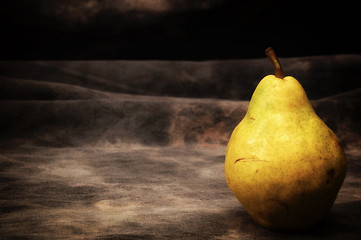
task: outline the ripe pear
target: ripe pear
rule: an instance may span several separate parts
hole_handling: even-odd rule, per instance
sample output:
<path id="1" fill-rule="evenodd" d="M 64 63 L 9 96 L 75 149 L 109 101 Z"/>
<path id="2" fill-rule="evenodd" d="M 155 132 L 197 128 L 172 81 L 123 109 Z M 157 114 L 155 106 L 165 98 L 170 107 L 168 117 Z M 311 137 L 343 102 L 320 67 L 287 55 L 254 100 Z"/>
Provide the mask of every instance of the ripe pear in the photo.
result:
<path id="1" fill-rule="evenodd" d="M 313 226 L 324 218 L 332 207 L 346 174 L 347 162 L 345 154 L 336 135 L 317 115 L 312 107 L 302 86 L 296 79 L 290 76 L 284 77 L 281 66 L 272 48 L 267 48 L 266 53 L 272 62 L 275 69 L 275 75 L 269 75 L 263 78 L 256 88 L 251 98 L 247 112 L 243 119 L 235 128 L 228 143 L 225 160 L 225 176 L 228 185 L 241 204 L 253 219 L 262 226 L 271 230 L 280 231 L 299 231 Z"/>

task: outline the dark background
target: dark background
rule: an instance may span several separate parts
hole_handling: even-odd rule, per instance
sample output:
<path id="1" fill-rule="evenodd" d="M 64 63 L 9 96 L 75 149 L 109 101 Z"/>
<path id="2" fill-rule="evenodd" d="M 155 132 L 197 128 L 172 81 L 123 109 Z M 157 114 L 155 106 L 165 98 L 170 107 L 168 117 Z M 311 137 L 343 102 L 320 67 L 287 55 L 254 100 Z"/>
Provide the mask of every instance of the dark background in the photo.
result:
<path id="1" fill-rule="evenodd" d="M 286 57 L 361 53 L 358 14 L 357 2 L 350 3 L 346 1 L 321 2 L 307 1 L 287 1 L 265 0 L 261 1 L 215 0 L 134 0 L 79 0 L 75 1 L 63 0 L 48 1 L 44 0 L 14 0 L 0 2 L 0 24 L 2 43 L 0 49 L 0 58 L 4 60 L 21 59 L 25 60 L 54 59 L 70 60 L 89 59 L 150 59 L 185 60 L 230 59 L 264 57 L 264 49 L 269 46 L 273 46 L 280 56 Z"/>

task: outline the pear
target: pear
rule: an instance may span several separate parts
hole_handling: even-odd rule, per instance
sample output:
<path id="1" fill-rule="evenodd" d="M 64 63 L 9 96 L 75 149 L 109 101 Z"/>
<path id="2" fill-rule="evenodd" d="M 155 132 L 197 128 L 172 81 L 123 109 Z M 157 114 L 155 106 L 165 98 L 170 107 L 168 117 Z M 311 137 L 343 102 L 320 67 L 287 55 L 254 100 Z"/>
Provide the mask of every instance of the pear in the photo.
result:
<path id="1" fill-rule="evenodd" d="M 290 76 L 284 77 L 281 66 L 272 48 L 267 48 L 266 53 L 275 68 L 275 75 L 269 75 L 263 78 L 256 88 L 251 98 L 247 112 L 243 119 L 235 128 L 228 143 L 225 160 L 225 176 L 228 185 L 243 207 L 256 222 L 265 228 L 276 231 L 298 231 L 309 228 L 322 220 L 328 213 L 332 207 L 346 174 L 347 162 L 345 154 L 336 135 L 317 115 L 312 107 L 302 86 L 296 79 Z"/>

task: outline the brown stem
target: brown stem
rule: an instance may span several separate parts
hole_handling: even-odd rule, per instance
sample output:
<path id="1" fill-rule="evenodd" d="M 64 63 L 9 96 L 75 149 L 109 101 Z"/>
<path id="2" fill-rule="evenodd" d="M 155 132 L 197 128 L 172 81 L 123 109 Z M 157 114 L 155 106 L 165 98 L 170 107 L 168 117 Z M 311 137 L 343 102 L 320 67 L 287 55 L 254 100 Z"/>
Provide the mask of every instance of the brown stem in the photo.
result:
<path id="1" fill-rule="evenodd" d="M 272 63 L 273 66 L 275 70 L 275 76 L 282 79 L 284 78 L 283 71 L 280 63 L 273 49 L 274 48 L 268 47 L 265 51 L 265 53 L 268 57 Z"/>

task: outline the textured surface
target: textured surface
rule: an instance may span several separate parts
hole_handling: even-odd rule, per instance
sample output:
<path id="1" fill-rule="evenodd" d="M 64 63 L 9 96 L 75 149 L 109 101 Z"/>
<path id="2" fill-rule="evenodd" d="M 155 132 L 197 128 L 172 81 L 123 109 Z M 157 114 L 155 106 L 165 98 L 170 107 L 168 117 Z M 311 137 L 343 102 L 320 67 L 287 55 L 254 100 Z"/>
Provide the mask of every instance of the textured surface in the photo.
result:
<path id="1" fill-rule="evenodd" d="M 246 213 L 228 188 L 224 179 L 224 157 L 226 145 L 232 130 L 245 114 L 248 104 L 248 100 L 259 80 L 271 70 L 263 60 L 197 62 L 119 61 L 73 62 L 0 62 L 0 69 L 0 233 L 2 239 L 173 239 L 177 238 L 198 239 L 359 239 L 361 235 L 361 187 L 360 114 L 360 56 L 321 57 L 282 59 L 285 71 L 296 77 L 304 86 L 311 99 L 316 111 L 337 134 L 346 150 L 349 166 L 345 182 L 329 215 L 322 223 L 310 231 L 296 234 L 274 233 L 259 227 Z"/>

